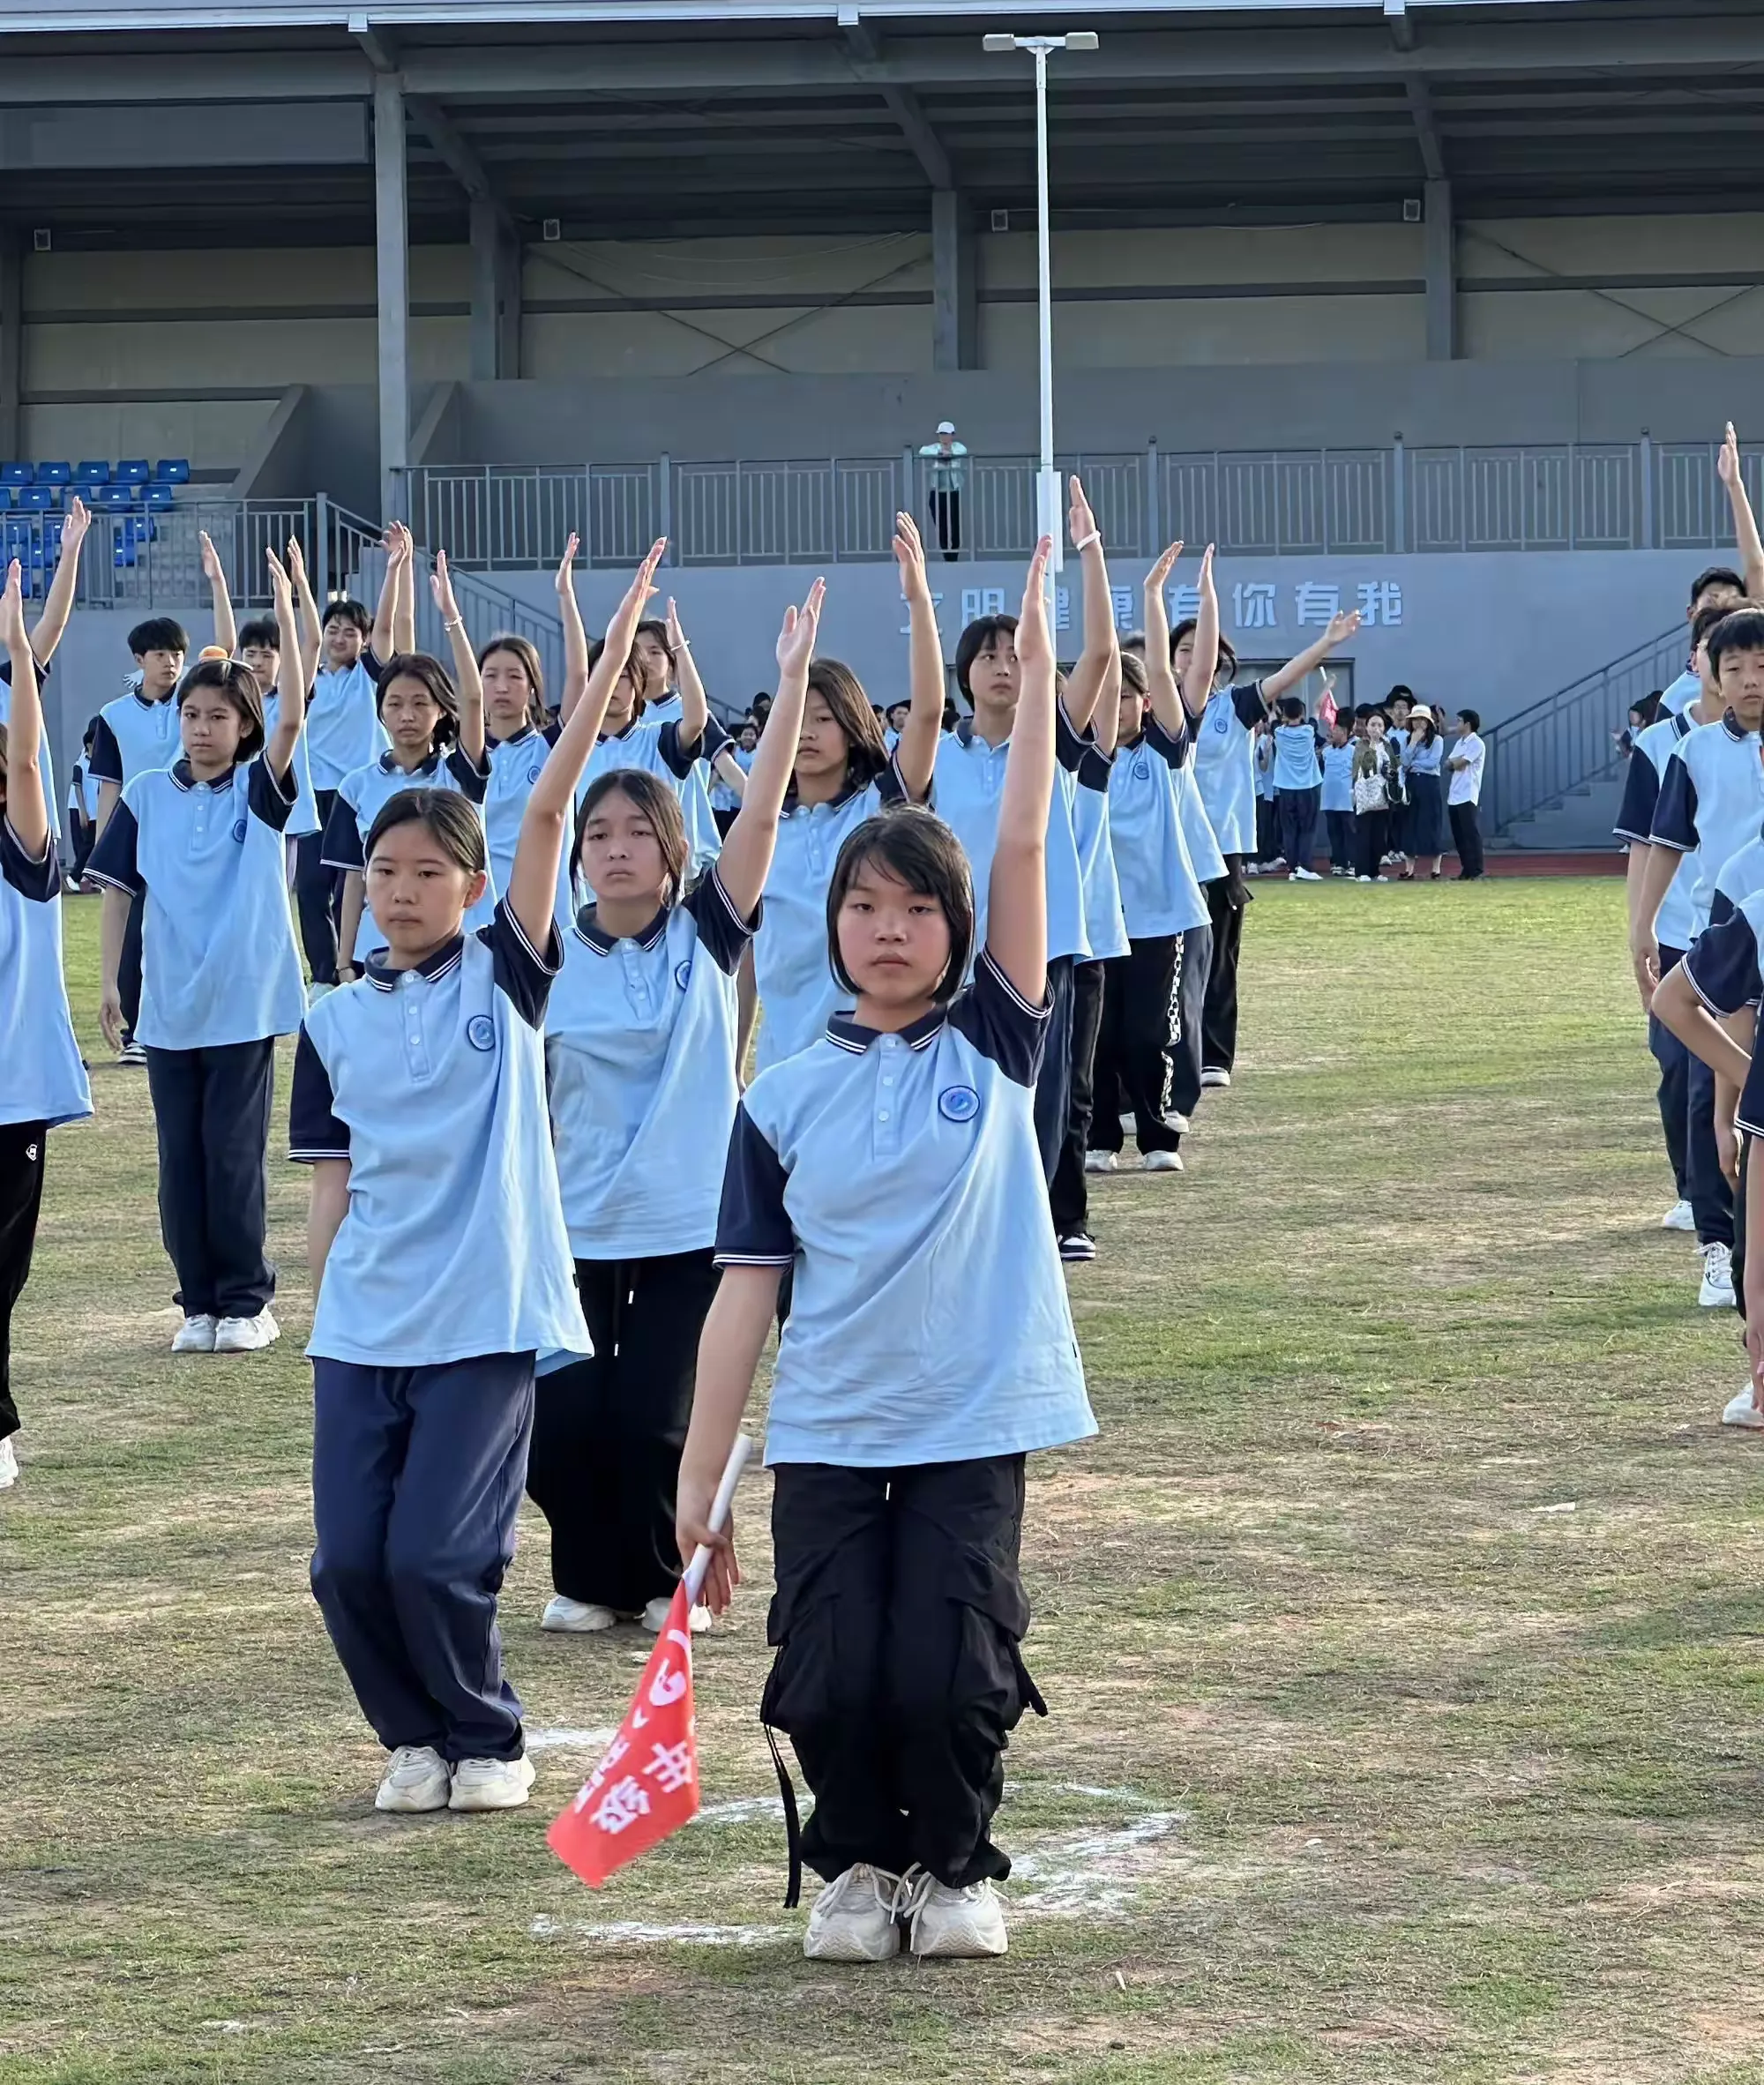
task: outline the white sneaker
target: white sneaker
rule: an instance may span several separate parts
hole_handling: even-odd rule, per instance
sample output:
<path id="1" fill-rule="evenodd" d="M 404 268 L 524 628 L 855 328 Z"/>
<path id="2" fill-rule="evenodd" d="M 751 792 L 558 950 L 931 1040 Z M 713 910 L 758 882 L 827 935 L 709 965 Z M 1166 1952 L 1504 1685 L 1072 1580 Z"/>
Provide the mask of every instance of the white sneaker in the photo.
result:
<path id="1" fill-rule="evenodd" d="M 1297 868 L 1291 873 L 1294 880 L 1324 880 L 1319 873 L 1308 868 Z"/>
<path id="2" fill-rule="evenodd" d="M 812 1905 L 803 1946 L 806 1959 L 850 1963 L 879 1962 L 892 1958 L 900 1952 L 901 1934 L 894 1911 L 901 1878 L 860 1862 L 824 1887 Z"/>
<path id="3" fill-rule="evenodd" d="M 1734 1301 L 1731 1271 L 1731 1248 L 1723 1243 L 1713 1242 L 1702 1246 L 1703 1271 L 1698 1300 L 1700 1306 L 1706 1308 L 1732 1307 Z"/>
<path id="4" fill-rule="evenodd" d="M 1694 1232 L 1695 1222 L 1692 1207 L 1687 1199 L 1680 1199 L 1675 1202 L 1662 1219 L 1660 1227 L 1664 1230 L 1678 1232 Z"/>
<path id="5" fill-rule="evenodd" d="M 667 1623 L 672 1604 L 671 1599 L 656 1598 L 647 1603 L 640 1618 L 640 1625 L 651 1634 L 659 1634 Z M 699 1604 L 691 1608 L 689 1616 L 689 1632 L 693 1634 L 707 1633 L 712 1625 L 712 1616 L 706 1605 Z"/>
<path id="6" fill-rule="evenodd" d="M 1142 1154 L 1140 1170 L 1156 1172 L 1179 1172 L 1185 1170 L 1184 1162 L 1178 1152 L 1171 1150 L 1153 1150 Z"/>
<path id="7" fill-rule="evenodd" d="M 1372 883 L 1374 878 L 1368 875 L 1362 874 L 1357 879 L 1359 883 L 1369 885 Z M 1381 878 L 1379 880 L 1387 880 Z"/>
<path id="8" fill-rule="evenodd" d="M 218 1321 L 211 1314 L 189 1315 L 170 1344 L 173 1353 L 207 1353 L 215 1350 Z"/>
<path id="9" fill-rule="evenodd" d="M 148 1061 L 145 1047 L 132 1041 L 123 1044 L 117 1055 L 116 1063 L 123 1066 L 145 1066 Z"/>
<path id="10" fill-rule="evenodd" d="M 19 1473 L 12 1439 L 10 1435 L 0 1440 L 0 1490 L 10 1488 L 17 1482 Z"/>
<path id="11" fill-rule="evenodd" d="M 483 1812 L 509 1809 L 526 1805 L 536 1775 L 531 1761 L 525 1754 L 515 1760 L 472 1759 L 458 1762 L 453 1768 L 452 1790 L 445 1805 L 455 1812 Z"/>
<path id="12" fill-rule="evenodd" d="M 1229 1070 L 1215 1067 L 1203 1068 L 1201 1074 L 1201 1084 L 1203 1088 L 1229 1088 L 1232 1082 L 1232 1075 Z"/>
<path id="13" fill-rule="evenodd" d="M 280 1328 L 271 1310 L 266 1306 L 253 1318 L 223 1317 L 215 1324 L 211 1345 L 215 1353 L 239 1353 L 259 1350 L 272 1345 L 280 1335 Z"/>
<path id="14" fill-rule="evenodd" d="M 448 1766 L 433 1746 L 404 1745 L 395 1749 L 381 1780 L 374 1801 L 377 1811 L 411 1813 L 439 1811 L 448 1806 L 450 1780 Z"/>
<path id="15" fill-rule="evenodd" d="M 1726 1426 L 1752 1430 L 1764 1430 L 1764 1411 L 1760 1411 L 1755 1402 L 1753 1386 L 1749 1383 L 1728 1402 L 1723 1412 L 1722 1424 Z"/>
<path id="16" fill-rule="evenodd" d="M 999 1956 L 1006 1953 L 1008 1945 L 1003 1907 L 989 1879 L 959 1889 L 948 1887 L 925 1874 L 916 1880 L 908 1905 L 910 1950 L 916 1958 L 965 1959 Z"/>
<path id="17" fill-rule="evenodd" d="M 1104 1150 L 1088 1150 L 1086 1155 L 1084 1167 L 1087 1173 L 1103 1173 L 1118 1170 L 1118 1156 L 1115 1152 Z"/>
<path id="18" fill-rule="evenodd" d="M 1170 1110 L 1165 1114 L 1162 1119 L 1166 1127 L 1179 1134 L 1187 1133 L 1192 1125 L 1187 1116 L 1177 1110 Z"/>
<path id="19" fill-rule="evenodd" d="M 542 1615 L 541 1629 L 547 1632 L 592 1633 L 609 1630 L 615 1626 L 617 1618 L 614 1610 L 602 1604 L 581 1603 L 557 1593 L 549 1601 Z"/>

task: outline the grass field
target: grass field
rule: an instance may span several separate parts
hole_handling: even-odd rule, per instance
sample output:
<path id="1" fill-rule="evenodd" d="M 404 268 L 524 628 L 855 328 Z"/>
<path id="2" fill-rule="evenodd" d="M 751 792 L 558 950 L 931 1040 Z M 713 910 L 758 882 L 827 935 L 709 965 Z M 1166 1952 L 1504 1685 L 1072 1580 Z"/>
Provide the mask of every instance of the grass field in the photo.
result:
<path id="1" fill-rule="evenodd" d="M 598 1896 L 555 1863 L 542 1836 L 622 1711 L 647 1640 L 542 1638 L 546 1531 L 530 1513 L 504 1604 L 507 1655 L 540 1752 L 535 1805 L 509 1817 L 385 1819 L 370 1807 L 378 1763 L 307 1595 L 309 1407 L 302 1174 L 274 1170 L 286 1339 L 270 1356 L 173 1361 L 145 1079 L 95 1062 L 96 1123 L 52 1137 L 49 1208 L 18 1334 L 24 1479 L 0 1504 L 0 2077 L 10 2084 L 674 2081 L 1073 2081 L 1073 2085 L 1297 2080 L 1313 2085 L 1741 2085 L 1764 2078 L 1754 1928 L 1764 1891 L 1759 1521 L 1764 1440 L 1724 1436 L 1714 1420 L 1744 1373 L 1731 1318 L 1696 1311 L 1691 1244 L 1656 1228 L 1670 1195 L 1638 1011 L 1624 978 L 1620 883 L 1602 879 L 1387 891 L 1259 889 L 1245 939 L 1245 1047 L 1236 1088 L 1204 1108 L 1184 1176 L 1097 1182 L 1101 1260 L 1072 1282 L 1102 1436 L 1034 1466 L 1025 1568 L 1037 1616 L 1027 1657 L 1055 1713 L 1018 1733 L 1000 1837 L 1020 1857 L 1005 1962 L 833 1971 L 802 1962 L 757 1703 L 765 1661 L 765 1476 L 741 1495 L 749 1588 L 698 1660 L 705 1818 Z M 93 1028 L 95 908 L 70 907 L 77 1015 Z"/>

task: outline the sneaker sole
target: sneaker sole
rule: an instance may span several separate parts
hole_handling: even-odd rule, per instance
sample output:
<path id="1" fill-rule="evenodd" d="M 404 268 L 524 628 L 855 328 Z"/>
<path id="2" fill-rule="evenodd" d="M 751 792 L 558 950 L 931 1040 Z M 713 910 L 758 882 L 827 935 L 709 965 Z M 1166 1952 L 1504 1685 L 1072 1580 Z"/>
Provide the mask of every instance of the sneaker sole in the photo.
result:
<path id="1" fill-rule="evenodd" d="M 399 1794 L 387 1797 L 377 1794 L 374 1807 L 377 1812 L 391 1814 L 427 1814 L 446 1810 L 449 1806 L 449 1789 L 445 1782 L 433 1799 L 412 1799 Z"/>
<path id="2" fill-rule="evenodd" d="M 523 1760 L 524 1777 L 519 1790 L 505 1797 L 498 1794 L 488 1800 L 477 1796 L 465 1801 L 460 1800 L 457 1784 L 453 1787 L 445 1805 L 450 1810 L 470 1813 L 507 1810 L 523 1806 L 529 1802 L 535 1776 L 535 1772 L 529 1759 Z"/>
<path id="3" fill-rule="evenodd" d="M 916 1960 L 956 1960 L 996 1959 L 1008 1953 L 1008 1938 L 1001 1935 L 996 1947 L 976 1938 L 965 1940 L 953 1935 L 945 1938 L 931 1947 L 922 1950 L 916 1947 L 911 1950 Z"/>
<path id="4" fill-rule="evenodd" d="M 831 1934 L 816 1942 L 805 1937 L 804 1943 L 804 1959 L 849 1965 L 876 1963 L 893 1959 L 901 1952 L 896 1928 L 893 1945 L 879 1953 L 868 1950 L 855 1939 Z"/>
<path id="5" fill-rule="evenodd" d="M 1700 1290 L 1698 1300 L 1700 1307 L 1706 1309 L 1733 1309 L 1735 1302 L 1733 1292 L 1730 1288 L 1723 1291 L 1712 1292 L 1706 1289 Z"/>
<path id="6" fill-rule="evenodd" d="M 592 1634 L 610 1633 L 617 1625 L 616 1620 L 606 1623 L 587 1623 L 542 1619 L 540 1626 L 543 1633 Z"/>

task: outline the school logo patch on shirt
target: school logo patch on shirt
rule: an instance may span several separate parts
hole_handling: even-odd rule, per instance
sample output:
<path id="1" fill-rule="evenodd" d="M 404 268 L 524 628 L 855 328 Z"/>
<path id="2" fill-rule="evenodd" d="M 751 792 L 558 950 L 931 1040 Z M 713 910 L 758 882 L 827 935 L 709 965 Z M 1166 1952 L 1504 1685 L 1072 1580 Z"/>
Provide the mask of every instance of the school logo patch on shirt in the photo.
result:
<path id="1" fill-rule="evenodd" d="M 490 1015 L 481 1014 L 472 1018 L 467 1025 L 467 1038 L 471 1046 L 481 1052 L 489 1052 L 494 1049 L 496 1039 L 495 1022 Z"/>
<path id="2" fill-rule="evenodd" d="M 1150 769 L 1148 761 L 1145 756 L 1141 755 L 1134 760 L 1132 773 L 1135 779 L 1144 781 L 1149 778 Z"/>
<path id="3" fill-rule="evenodd" d="M 687 988 L 692 967 L 691 958 L 681 960 L 674 971 L 674 979 L 676 985 L 682 991 Z"/>
<path id="4" fill-rule="evenodd" d="M 959 1085 L 944 1090 L 938 1099 L 939 1112 L 947 1119 L 959 1125 L 972 1121 L 980 1110 L 979 1095 L 972 1087 Z"/>
<path id="5" fill-rule="evenodd" d="M 236 843 L 243 843 L 246 839 L 248 828 L 245 818 L 241 818 L 235 822 L 232 830 L 232 839 Z"/>
<path id="6" fill-rule="evenodd" d="M 528 778 L 529 785 L 536 784 L 542 771 L 542 763 L 535 763 L 529 770 Z"/>

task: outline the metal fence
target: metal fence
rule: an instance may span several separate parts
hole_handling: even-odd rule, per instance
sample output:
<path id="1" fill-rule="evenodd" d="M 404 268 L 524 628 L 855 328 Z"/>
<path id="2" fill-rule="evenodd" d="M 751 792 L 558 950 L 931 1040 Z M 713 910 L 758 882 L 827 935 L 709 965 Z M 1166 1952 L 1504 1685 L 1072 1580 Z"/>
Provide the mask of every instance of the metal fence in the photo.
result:
<path id="1" fill-rule="evenodd" d="M 1080 472 L 1110 548 L 1124 557 L 1152 557 L 1173 536 L 1216 543 L 1222 555 L 1364 555 L 1593 549 L 1723 549 L 1732 542 L 1713 445 L 1641 444 L 1227 452 L 1082 453 L 1059 459 L 1061 472 Z M 407 510 L 419 541 L 445 547 L 460 567 L 527 569 L 557 564 L 572 531 L 589 565 L 629 565 L 662 534 L 677 565 L 885 561 L 898 509 L 911 511 L 938 550 L 963 560 L 1025 557 L 1035 532 L 1035 460 L 1027 456 L 968 456 L 954 479 L 930 460 L 908 452 L 899 455 L 698 462 L 663 456 L 647 464 L 561 467 L 428 466 L 407 473 Z M 1742 452 L 1742 472 L 1755 505 L 1764 505 L 1764 450 Z"/>

